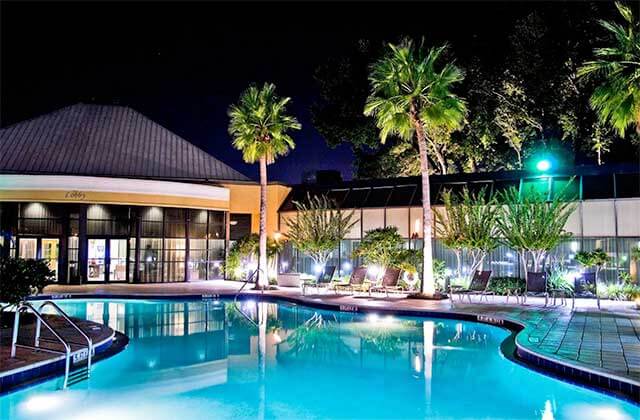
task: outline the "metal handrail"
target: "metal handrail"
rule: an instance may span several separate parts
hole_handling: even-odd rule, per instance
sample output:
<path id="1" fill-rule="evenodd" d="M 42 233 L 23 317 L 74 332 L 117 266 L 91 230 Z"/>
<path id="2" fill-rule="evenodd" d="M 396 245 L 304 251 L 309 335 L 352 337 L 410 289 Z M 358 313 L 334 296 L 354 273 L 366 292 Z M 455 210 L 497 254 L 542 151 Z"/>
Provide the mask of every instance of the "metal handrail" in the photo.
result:
<path id="1" fill-rule="evenodd" d="M 238 303 L 237 301 L 239 296 L 244 288 L 251 280 L 253 278 L 260 272 L 265 272 L 259 268 L 257 268 L 252 274 L 248 276 L 244 283 L 241 287 L 237 292 L 234 298 L 234 308 L 240 313 L 255 326 L 258 327 L 259 325 L 239 308 Z M 261 292 L 264 293 L 264 290 Z"/>
<path id="2" fill-rule="evenodd" d="M 18 337 L 19 323 L 20 313 L 30 310 L 32 311 L 34 316 L 44 325 L 63 346 L 65 350 L 65 373 L 63 383 L 63 389 L 67 389 L 70 365 L 71 348 L 67 341 L 58 334 L 54 329 L 32 305 L 26 302 L 21 302 L 17 307 L 14 319 L 13 335 L 12 340 L 11 357 L 14 358 L 16 354 L 17 341 Z M 36 346 L 29 346 L 19 345 L 23 347 L 30 347 L 39 348 Z"/>
<path id="3" fill-rule="evenodd" d="M 38 308 L 39 312 L 42 312 L 42 309 L 47 306 L 52 306 L 60 316 L 61 316 L 82 335 L 88 344 L 87 372 L 87 377 L 90 377 L 90 373 L 92 364 L 93 347 L 93 343 L 91 338 L 73 321 L 71 319 L 55 302 L 48 300 L 42 303 Z M 35 341 L 35 345 L 38 346 L 40 337 L 40 320 L 38 319 L 36 326 Z"/>

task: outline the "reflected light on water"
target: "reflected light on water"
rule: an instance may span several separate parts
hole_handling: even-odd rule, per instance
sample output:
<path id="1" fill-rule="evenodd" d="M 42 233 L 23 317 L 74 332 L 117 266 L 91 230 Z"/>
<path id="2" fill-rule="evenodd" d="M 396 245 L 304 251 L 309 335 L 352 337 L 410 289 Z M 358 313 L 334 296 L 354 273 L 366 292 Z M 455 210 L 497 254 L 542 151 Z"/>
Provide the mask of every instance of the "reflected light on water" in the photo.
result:
<path id="1" fill-rule="evenodd" d="M 563 413 L 567 418 L 607 420 L 630 420 L 633 418 L 616 407 L 604 405 L 576 404 L 565 409 Z"/>
<path id="2" fill-rule="evenodd" d="M 24 409 L 31 414 L 41 413 L 45 413 L 53 410 L 62 406 L 64 397 L 61 393 L 52 394 L 36 395 L 30 398 L 24 402 Z"/>
<path id="3" fill-rule="evenodd" d="M 545 403 L 545 406 L 544 411 L 542 416 L 542 420 L 554 420 L 554 417 L 551 403 L 548 399 Z"/>

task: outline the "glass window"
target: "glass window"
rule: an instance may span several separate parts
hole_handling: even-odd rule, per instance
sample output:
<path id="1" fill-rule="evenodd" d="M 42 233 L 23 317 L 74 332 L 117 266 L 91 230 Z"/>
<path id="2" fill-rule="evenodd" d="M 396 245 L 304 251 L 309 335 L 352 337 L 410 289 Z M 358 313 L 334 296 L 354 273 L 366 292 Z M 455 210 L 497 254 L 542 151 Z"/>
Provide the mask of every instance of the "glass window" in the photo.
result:
<path id="1" fill-rule="evenodd" d="M 612 175 L 600 175 L 596 176 L 582 176 L 582 199 L 586 200 L 589 199 L 598 199 L 613 198 L 614 194 L 613 179 Z"/>
<path id="2" fill-rule="evenodd" d="M 145 283 L 150 282 L 159 282 L 162 278 L 162 238 L 141 238 L 140 247 L 141 270 L 140 281 Z"/>
<path id="3" fill-rule="evenodd" d="M 489 197 L 493 192 L 493 183 L 489 182 L 470 182 L 466 185 L 470 193 L 475 195 L 479 195 L 480 193 L 484 193 L 485 197 Z"/>
<path id="4" fill-rule="evenodd" d="M 216 211 L 209 211 L 209 239 L 225 239 L 225 216 L 224 212 Z M 240 220 L 236 215 L 235 219 L 237 223 L 238 222 L 242 222 L 248 225 L 250 231 L 251 221 L 251 215 L 243 215 L 245 220 Z"/>
<path id="5" fill-rule="evenodd" d="M 359 208 L 363 207 L 370 190 L 370 188 L 362 188 L 360 189 L 353 189 L 350 191 L 342 205 L 342 208 Z"/>
<path id="6" fill-rule="evenodd" d="M 552 178 L 552 197 L 554 200 L 557 196 L 563 200 L 574 201 L 579 199 L 579 178 Z"/>
<path id="7" fill-rule="evenodd" d="M 19 250 L 18 254 L 19 258 L 28 259 L 33 259 L 37 258 L 37 238 L 19 238 Z"/>
<path id="8" fill-rule="evenodd" d="M 541 178 L 528 179 L 524 180 L 522 185 L 522 189 L 520 192 L 523 197 L 529 195 L 536 195 L 548 200 L 549 194 L 549 177 L 539 177 Z"/>
<path id="9" fill-rule="evenodd" d="M 163 233 L 163 209 L 159 207 L 149 207 L 141 209 L 141 218 L 142 222 L 141 235 L 144 237 L 162 237 Z"/>
<path id="10" fill-rule="evenodd" d="M 207 239 L 190 239 L 189 245 L 190 247 L 188 268 L 189 270 L 189 281 L 202 280 L 207 280 Z"/>
<path id="11" fill-rule="evenodd" d="M 58 268 L 59 246 L 59 239 L 55 238 L 42 238 L 41 241 L 41 258 L 46 262 L 49 269 L 53 271 L 55 278 L 56 282 L 58 278 Z"/>
<path id="12" fill-rule="evenodd" d="M 252 214 L 242 214 L 232 213 L 230 217 L 230 240 L 238 240 L 247 235 L 251 234 Z M 212 238 L 216 238 L 215 231 L 209 236 Z M 225 238 L 222 235 L 221 238 Z"/>
<path id="13" fill-rule="evenodd" d="M 190 238 L 205 239 L 207 234 L 207 210 L 190 210 L 189 234 Z"/>
<path id="14" fill-rule="evenodd" d="M 365 207 L 385 207 L 390 195 L 393 188 L 391 187 L 383 187 L 381 188 L 372 188 L 369 194 L 365 203 Z"/>
<path id="15" fill-rule="evenodd" d="M 170 238 L 181 238 L 186 236 L 185 225 L 185 209 L 180 209 L 171 208 L 169 209 L 165 209 L 165 213 L 164 236 Z"/>
<path id="16" fill-rule="evenodd" d="M 333 202 L 334 206 L 341 208 L 342 208 L 342 204 L 344 201 L 347 195 L 349 190 L 345 189 L 341 189 L 339 190 L 330 190 L 327 194 L 328 198 Z"/>
<path id="17" fill-rule="evenodd" d="M 433 189 L 432 192 L 432 204 L 443 204 L 443 193 L 448 192 L 455 196 L 459 196 L 463 192 L 466 187 L 466 183 L 449 183 L 447 184 L 440 184 L 440 188 L 439 188 L 437 196 L 433 202 Z"/>
<path id="18" fill-rule="evenodd" d="M 411 205 L 411 200 L 414 194 L 416 189 L 416 185 L 410 185 L 406 186 L 396 186 L 392 192 L 387 205 L 389 207 L 402 207 Z"/>
<path id="19" fill-rule="evenodd" d="M 616 190 L 617 198 L 627 198 L 640 197 L 640 174 L 615 174 L 616 186 Z"/>
<path id="20" fill-rule="evenodd" d="M 68 279 L 70 283 L 75 283 L 79 280 L 78 265 L 78 254 L 79 238 L 76 236 L 69 236 L 68 239 Z"/>

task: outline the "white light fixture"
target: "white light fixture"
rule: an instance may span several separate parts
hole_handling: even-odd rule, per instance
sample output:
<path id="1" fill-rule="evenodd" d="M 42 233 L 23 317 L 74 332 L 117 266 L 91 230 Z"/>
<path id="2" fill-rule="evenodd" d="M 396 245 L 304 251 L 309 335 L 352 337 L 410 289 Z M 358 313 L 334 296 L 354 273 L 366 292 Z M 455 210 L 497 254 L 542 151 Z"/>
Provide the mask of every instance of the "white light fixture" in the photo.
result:
<path id="1" fill-rule="evenodd" d="M 320 274 L 323 270 L 323 266 L 319 264 L 314 264 L 313 269 L 314 273 L 316 274 Z"/>
<path id="2" fill-rule="evenodd" d="M 342 265 L 343 270 L 348 271 L 352 268 L 352 267 L 351 263 L 347 261 L 348 262 L 344 262 Z"/>
<path id="3" fill-rule="evenodd" d="M 570 248 L 573 253 L 574 253 L 578 252 L 579 248 L 579 243 L 576 241 L 572 241 L 570 244 Z"/>

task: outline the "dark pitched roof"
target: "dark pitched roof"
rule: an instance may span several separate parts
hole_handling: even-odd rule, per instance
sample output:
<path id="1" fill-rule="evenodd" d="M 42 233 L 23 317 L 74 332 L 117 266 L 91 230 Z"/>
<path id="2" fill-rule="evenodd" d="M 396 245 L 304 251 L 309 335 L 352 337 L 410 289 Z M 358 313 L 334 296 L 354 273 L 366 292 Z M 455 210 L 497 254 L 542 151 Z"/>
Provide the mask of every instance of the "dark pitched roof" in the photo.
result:
<path id="1" fill-rule="evenodd" d="M 0 130 L 0 173 L 81 175 L 200 181 L 250 181 L 247 177 L 170 131 L 129 107 L 77 104 L 8 127 Z"/>

